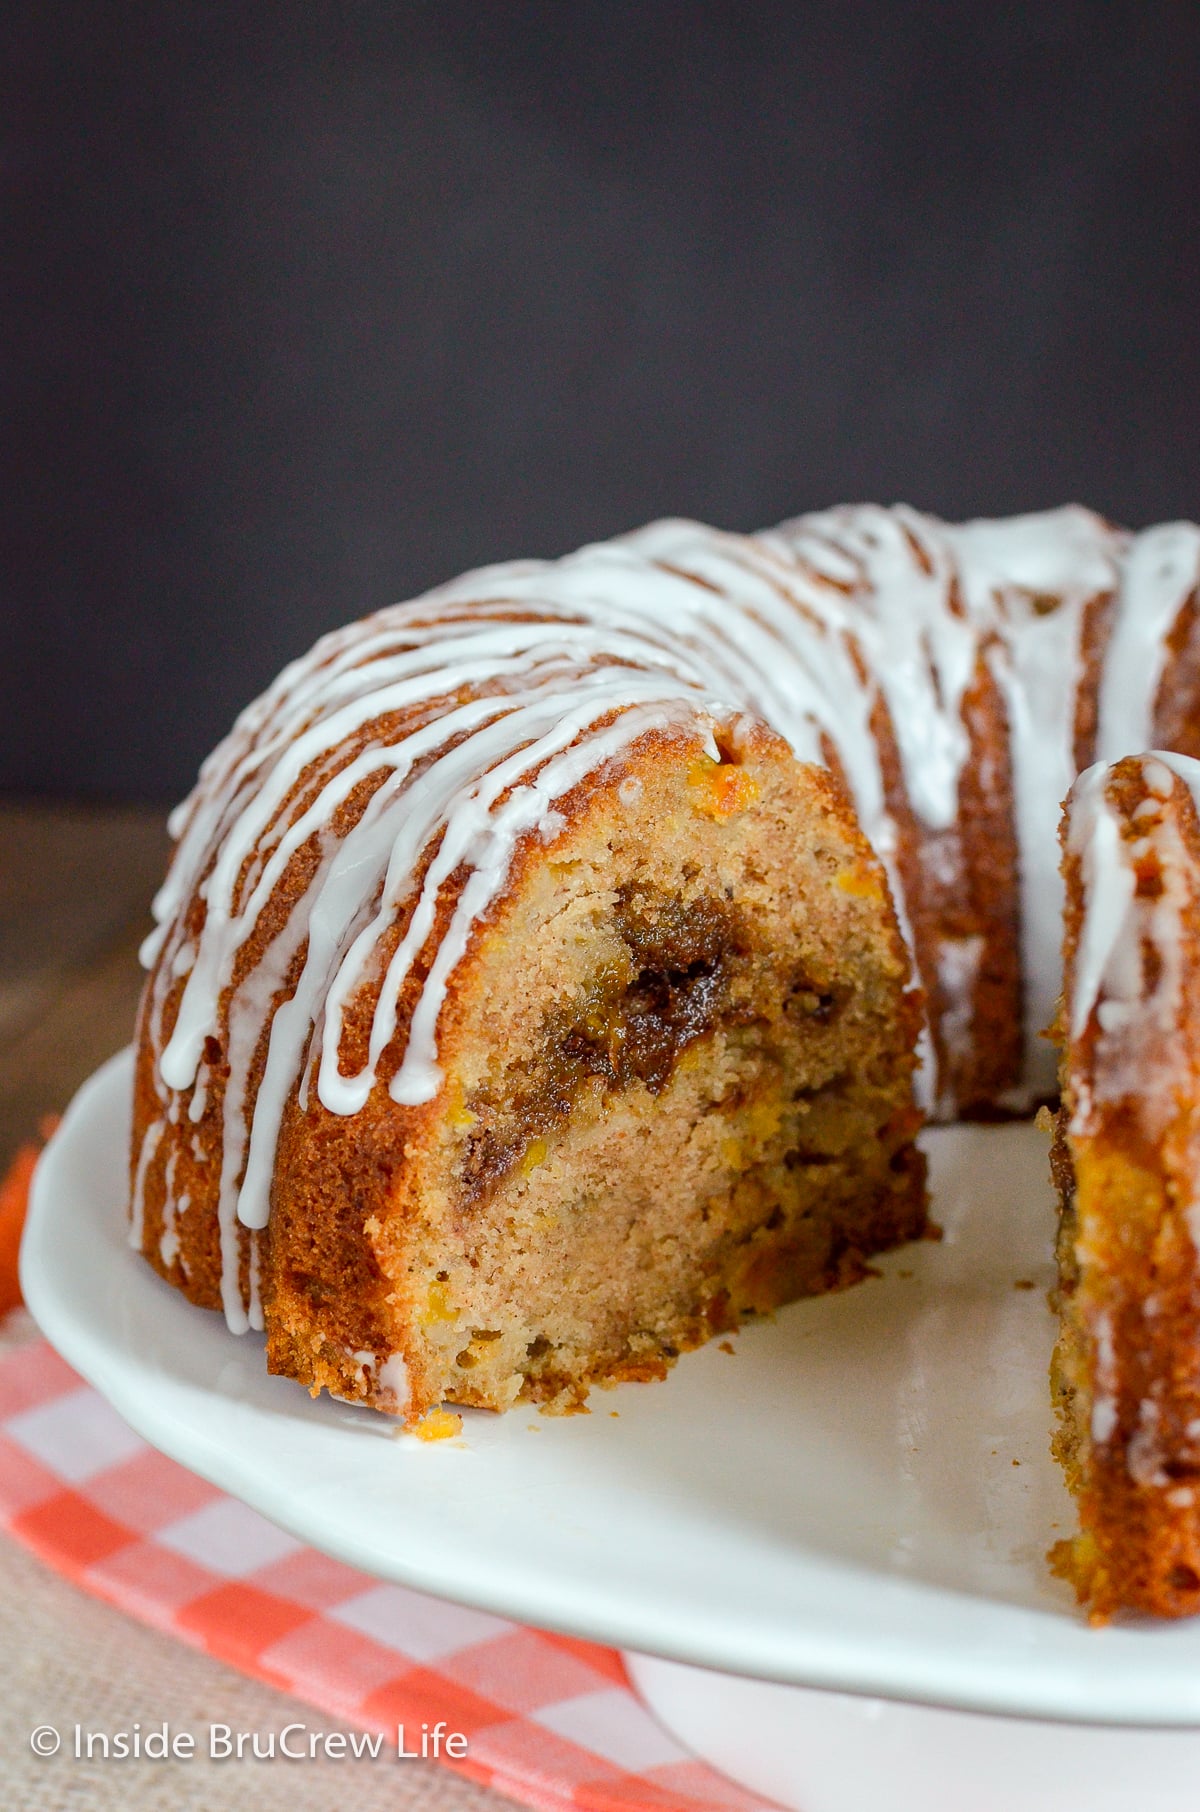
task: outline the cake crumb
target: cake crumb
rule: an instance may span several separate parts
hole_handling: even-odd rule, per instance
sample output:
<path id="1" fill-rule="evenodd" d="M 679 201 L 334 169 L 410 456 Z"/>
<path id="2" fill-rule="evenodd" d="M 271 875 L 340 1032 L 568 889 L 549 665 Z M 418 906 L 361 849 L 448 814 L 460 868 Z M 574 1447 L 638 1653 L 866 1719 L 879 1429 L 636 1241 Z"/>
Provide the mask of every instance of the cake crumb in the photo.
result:
<path id="1" fill-rule="evenodd" d="M 434 1408 L 427 1412 L 411 1431 L 419 1439 L 426 1442 L 442 1441 L 462 1433 L 462 1415 L 440 1408 Z"/>
<path id="2" fill-rule="evenodd" d="M 731 1342 L 727 1340 L 722 1340 L 718 1345 L 718 1350 L 731 1355 L 735 1354 L 735 1348 Z"/>
<path id="3" fill-rule="evenodd" d="M 1014 1281 L 1013 1285 L 1014 1289 L 1022 1291 L 1031 1291 L 1035 1289 L 1036 1285 L 1034 1281 L 1026 1278 L 1019 1278 Z"/>

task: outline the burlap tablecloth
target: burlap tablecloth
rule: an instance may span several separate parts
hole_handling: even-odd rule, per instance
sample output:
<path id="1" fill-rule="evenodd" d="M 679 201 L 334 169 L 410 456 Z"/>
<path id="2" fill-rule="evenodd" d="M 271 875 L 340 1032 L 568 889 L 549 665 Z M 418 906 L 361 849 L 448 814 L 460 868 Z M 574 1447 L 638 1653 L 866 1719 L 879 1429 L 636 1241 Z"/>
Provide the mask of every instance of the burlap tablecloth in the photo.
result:
<path id="1" fill-rule="evenodd" d="M 164 1812 L 187 1807 L 213 1812 L 337 1812 L 352 1805 L 354 1812 L 501 1812 L 510 1802 L 435 1765 L 383 1755 L 377 1760 L 210 1760 L 205 1751 L 209 1726 L 217 1722 L 266 1735 L 300 1719 L 310 1731 L 348 1728 L 332 1719 L 124 1617 L 56 1576 L 8 1539 L 0 1536 L 0 1652 L 3 1656 L 3 1692 L 0 1696 L 0 1808 L 8 1812 Z M 73 1725 L 110 1730 L 157 1725 L 195 1734 L 197 1755 L 188 1761 L 76 1760 L 69 1754 Z M 0 1353 L 34 1335 L 32 1320 L 19 1311 L 0 1324 Z M 52 1725 L 64 1735 L 63 1752 L 44 1760 L 32 1752 L 30 1734 L 42 1725 Z"/>

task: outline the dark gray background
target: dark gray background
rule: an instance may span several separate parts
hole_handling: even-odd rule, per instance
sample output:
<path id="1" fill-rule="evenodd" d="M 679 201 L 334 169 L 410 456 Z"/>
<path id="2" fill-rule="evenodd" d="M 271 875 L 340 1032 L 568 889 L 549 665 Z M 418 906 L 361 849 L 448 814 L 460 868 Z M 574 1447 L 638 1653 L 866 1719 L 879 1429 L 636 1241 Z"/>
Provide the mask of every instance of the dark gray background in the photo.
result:
<path id="1" fill-rule="evenodd" d="M 748 528 L 833 500 L 898 497 L 951 515 L 1016 511 L 1078 498 L 1131 523 L 1200 512 L 1200 257 L 1200 9 L 1185 5 L 755 4 L 328 5 L 247 0 L 242 7 L 10 7 L 0 83 L 5 478 L 0 490 L 0 788 L 153 798 L 176 796 L 237 708 L 322 629 L 485 559 L 558 551 L 669 511 Z"/>

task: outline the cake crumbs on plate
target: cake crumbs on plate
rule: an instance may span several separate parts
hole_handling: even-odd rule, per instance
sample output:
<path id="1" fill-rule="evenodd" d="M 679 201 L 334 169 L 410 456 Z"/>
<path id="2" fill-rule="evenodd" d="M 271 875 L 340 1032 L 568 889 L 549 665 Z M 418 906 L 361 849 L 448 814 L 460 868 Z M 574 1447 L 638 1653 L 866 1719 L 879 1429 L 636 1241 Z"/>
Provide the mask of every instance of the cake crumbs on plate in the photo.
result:
<path id="1" fill-rule="evenodd" d="M 410 1431 L 419 1439 L 426 1442 L 433 1442 L 445 1440 L 461 1434 L 463 1423 L 461 1415 L 440 1407 L 429 1410 Z"/>

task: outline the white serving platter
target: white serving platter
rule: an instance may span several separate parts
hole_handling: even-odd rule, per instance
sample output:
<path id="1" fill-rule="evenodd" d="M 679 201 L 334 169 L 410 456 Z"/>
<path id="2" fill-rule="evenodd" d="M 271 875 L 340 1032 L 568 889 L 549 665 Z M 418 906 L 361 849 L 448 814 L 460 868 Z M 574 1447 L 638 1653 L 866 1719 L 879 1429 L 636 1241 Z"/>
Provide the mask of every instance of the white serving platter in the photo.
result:
<path id="1" fill-rule="evenodd" d="M 665 1383 L 593 1392 L 590 1416 L 467 1413 L 460 1440 L 424 1444 L 380 1418 L 267 1376 L 259 1338 L 239 1338 L 165 1286 L 127 1245 L 124 1216 L 130 1056 L 109 1062 L 80 1092 L 38 1167 L 21 1263 L 26 1300 L 49 1339 L 147 1440 L 309 1543 L 372 1574 L 551 1629 L 755 1678 L 969 1710 L 1101 1723 L 1200 1726 L 1200 1621 L 1090 1628 L 1043 1561 L 1046 1547 L 1073 1528 L 1072 1511 L 1047 1450 L 1051 1423 L 1046 1374 L 1054 1328 L 1046 1303 L 1053 1221 L 1044 1136 L 1028 1126 L 943 1129 L 926 1135 L 942 1242 L 913 1245 L 880 1261 L 881 1275 L 842 1295 L 801 1303 L 719 1345 L 685 1356 Z"/>

